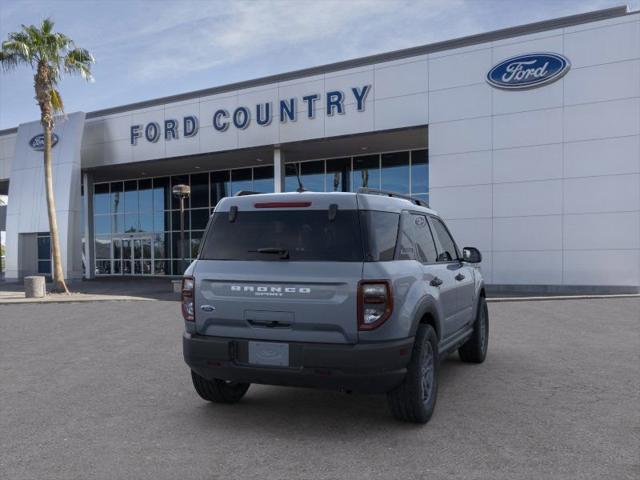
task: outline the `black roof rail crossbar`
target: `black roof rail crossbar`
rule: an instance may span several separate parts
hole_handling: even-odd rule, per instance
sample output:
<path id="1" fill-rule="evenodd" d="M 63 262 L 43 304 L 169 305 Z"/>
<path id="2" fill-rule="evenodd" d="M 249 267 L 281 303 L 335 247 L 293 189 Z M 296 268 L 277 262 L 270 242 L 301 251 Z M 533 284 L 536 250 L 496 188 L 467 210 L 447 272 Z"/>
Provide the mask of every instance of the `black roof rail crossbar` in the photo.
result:
<path id="1" fill-rule="evenodd" d="M 243 196 L 261 194 L 265 192 L 260 192 L 244 190 L 242 190 L 235 193 L 234 196 Z"/>
<path id="2" fill-rule="evenodd" d="M 395 192 L 387 191 L 378 189 L 374 189 L 366 187 L 361 187 L 358 189 L 358 193 L 378 195 L 404 199 L 410 201 L 415 204 L 424 207 L 429 208 L 428 202 L 418 199 L 412 197 L 408 195 L 399 194 Z"/>

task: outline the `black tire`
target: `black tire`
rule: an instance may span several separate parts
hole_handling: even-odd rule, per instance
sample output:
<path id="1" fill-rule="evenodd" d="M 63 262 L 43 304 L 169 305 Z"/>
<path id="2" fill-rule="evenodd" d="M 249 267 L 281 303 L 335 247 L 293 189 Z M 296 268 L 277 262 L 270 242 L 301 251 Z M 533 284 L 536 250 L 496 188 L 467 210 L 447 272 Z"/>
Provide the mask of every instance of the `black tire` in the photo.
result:
<path id="1" fill-rule="evenodd" d="M 417 332 L 410 361 L 407 369 L 407 373 L 402 383 L 396 388 L 387 394 L 390 409 L 395 418 L 402 421 L 417 423 L 427 423 L 432 415 L 435 407 L 437 395 L 438 353 L 438 340 L 434 329 L 429 325 L 420 325 Z"/>
<path id="2" fill-rule="evenodd" d="M 229 382 L 218 379 L 207 380 L 191 370 L 192 382 L 197 393 L 205 400 L 217 403 L 222 403 L 231 404 L 240 401 L 247 391 L 250 385 L 249 383 L 241 383 Z"/>
<path id="3" fill-rule="evenodd" d="M 489 328 L 489 317 L 486 299 L 480 296 L 476 318 L 474 325 L 474 330 L 472 335 L 458 350 L 461 360 L 468 363 L 483 363 L 486 357 L 488 348 Z"/>

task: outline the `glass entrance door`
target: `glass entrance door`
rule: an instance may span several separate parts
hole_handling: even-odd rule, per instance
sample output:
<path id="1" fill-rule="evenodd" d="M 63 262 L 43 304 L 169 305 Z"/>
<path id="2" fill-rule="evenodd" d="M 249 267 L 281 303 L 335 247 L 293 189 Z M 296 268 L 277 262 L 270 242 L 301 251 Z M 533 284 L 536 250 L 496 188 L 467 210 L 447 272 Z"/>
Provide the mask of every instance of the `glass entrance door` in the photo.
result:
<path id="1" fill-rule="evenodd" d="M 114 239 L 113 244 L 114 266 L 113 273 L 123 275 L 153 275 L 153 262 L 152 237 L 123 237 Z"/>

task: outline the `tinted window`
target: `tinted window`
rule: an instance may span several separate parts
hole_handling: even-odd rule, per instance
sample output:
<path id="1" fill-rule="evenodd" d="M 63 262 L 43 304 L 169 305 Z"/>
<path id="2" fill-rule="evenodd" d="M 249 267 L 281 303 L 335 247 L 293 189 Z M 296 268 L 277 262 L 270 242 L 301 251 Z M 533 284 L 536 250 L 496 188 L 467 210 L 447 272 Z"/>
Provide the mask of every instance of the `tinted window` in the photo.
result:
<path id="1" fill-rule="evenodd" d="M 231 222 L 229 212 L 215 213 L 203 246 L 201 258 L 212 260 L 306 261 L 363 261 L 363 251 L 357 211 L 352 210 L 339 210 L 334 220 L 330 222 L 327 210 L 284 210 L 282 211 L 238 211 L 235 221 Z M 278 250 L 288 252 L 289 259 L 284 260 Z"/>
<path id="2" fill-rule="evenodd" d="M 366 258 L 367 261 L 388 261 L 394 259 L 394 255 L 398 232 L 399 214 L 390 212 L 372 211 L 361 211 L 361 220 L 365 239 L 367 243 L 366 248 L 367 253 Z"/>
<path id="3" fill-rule="evenodd" d="M 416 250 L 416 259 L 424 263 L 431 263 L 436 261 L 437 256 L 436 247 L 428 224 L 427 219 L 424 215 L 420 215 L 412 214 L 409 221 L 413 232 Z"/>
<path id="4" fill-rule="evenodd" d="M 440 247 L 438 250 L 438 256 L 437 261 L 444 262 L 455 260 L 458 258 L 457 250 L 454 242 L 443 223 L 439 219 L 433 218 L 431 219 L 434 232 L 440 243 Z"/>

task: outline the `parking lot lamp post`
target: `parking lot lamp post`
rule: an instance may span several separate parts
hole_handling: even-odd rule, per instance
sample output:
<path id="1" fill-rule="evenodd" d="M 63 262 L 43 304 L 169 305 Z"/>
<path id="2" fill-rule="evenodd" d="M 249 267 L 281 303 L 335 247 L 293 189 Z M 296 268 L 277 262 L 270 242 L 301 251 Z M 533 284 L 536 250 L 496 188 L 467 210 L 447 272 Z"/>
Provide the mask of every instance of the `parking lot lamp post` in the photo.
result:
<path id="1" fill-rule="evenodd" d="M 173 195 L 180 200 L 180 246 L 181 268 L 183 274 L 187 267 L 185 259 L 185 241 L 184 218 L 184 203 L 186 199 L 190 196 L 190 188 L 188 185 L 181 184 L 173 186 L 172 191 Z"/>

